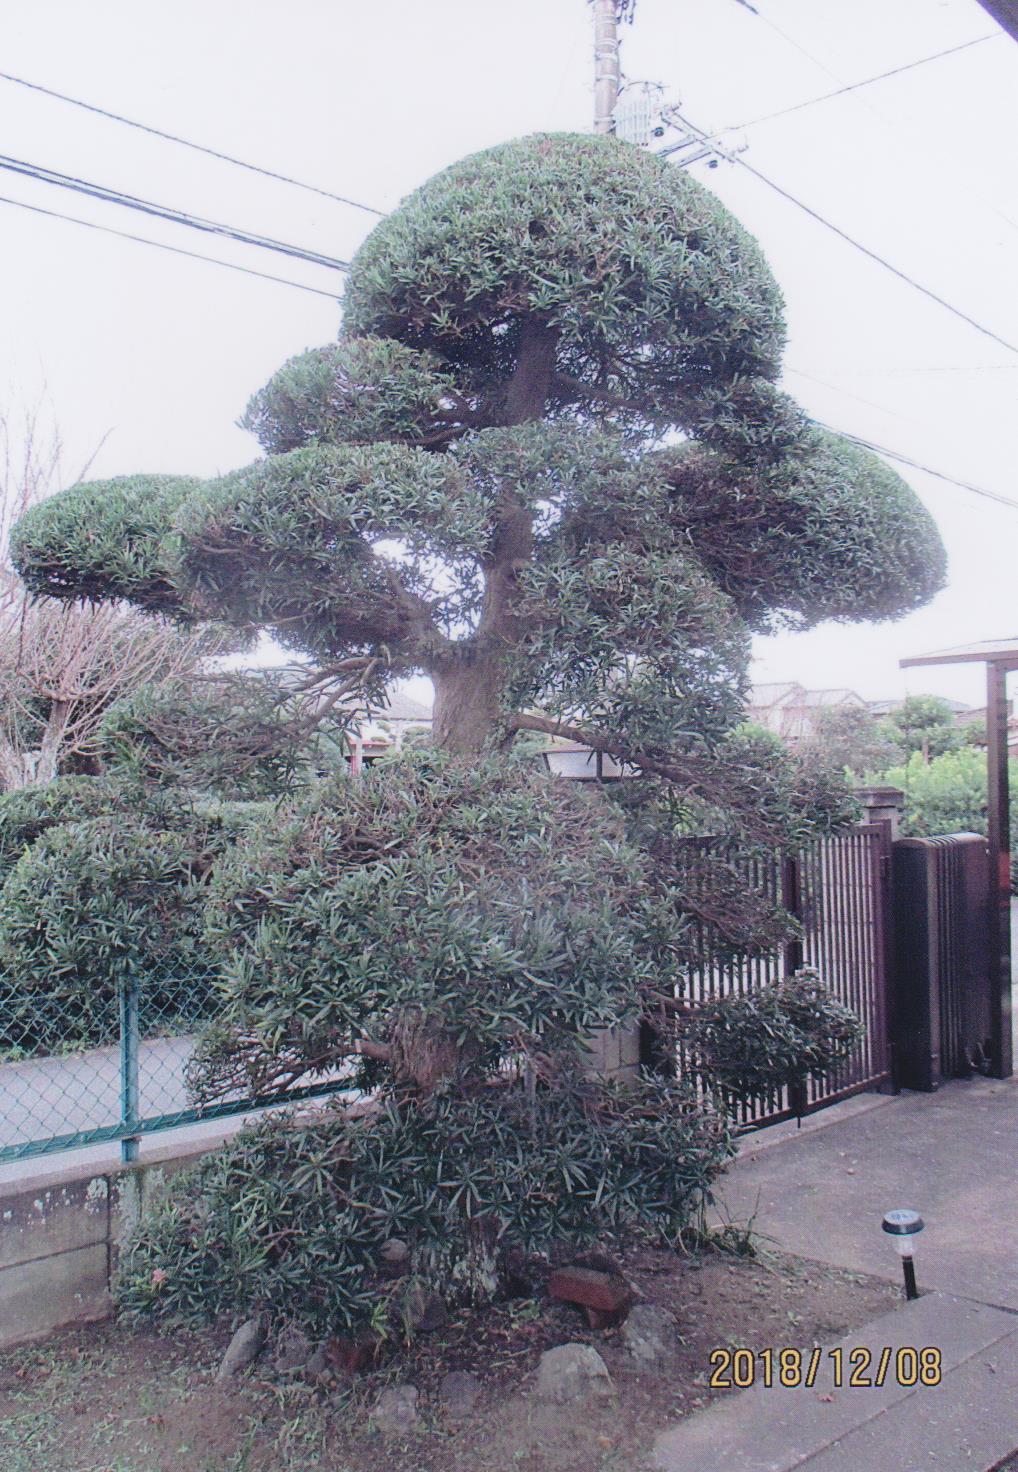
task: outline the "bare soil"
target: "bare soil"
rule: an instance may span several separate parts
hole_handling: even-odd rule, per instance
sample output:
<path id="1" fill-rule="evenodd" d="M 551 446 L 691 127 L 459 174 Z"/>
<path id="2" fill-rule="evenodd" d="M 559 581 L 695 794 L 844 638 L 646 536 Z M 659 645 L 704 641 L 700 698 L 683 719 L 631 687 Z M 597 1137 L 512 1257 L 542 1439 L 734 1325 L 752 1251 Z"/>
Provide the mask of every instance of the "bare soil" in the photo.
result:
<path id="1" fill-rule="evenodd" d="M 653 1438 L 663 1427 L 724 1394 L 707 1387 L 711 1350 L 724 1346 L 806 1348 L 833 1340 L 898 1303 L 897 1289 L 885 1281 L 778 1254 L 749 1257 L 708 1252 L 689 1256 L 642 1248 L 624 1259 L 625 1273 L 646 1300 L 670 1308 L 680 1322 L 680 1351 L 661 1375 L 634 1372 L 616 1330 L 591 1331 L 578 1310 L 540 1298 L 510 1300 L 480 1312 L 462 1311 L 442 1331 L 395 1350 L 385 1364 L 367 1376 L 311 1383 L 301 1374 L 276 1376 L 267 1355 L 228 1387 L 213 1382 L 230 1331 L 134 1330 L 111 1322 L 63 1334 L 42 1345 L 0 1354 L 0 1467 L 6 1472 L 410 1472 L 633 1472 L 645 1466 Z M 603 1356 L 618 1389 L 614 1402 L 603 1405 L 549 1406 L 533 1395 L 534 1371 L 542 1350 L 570 1341 L 593 1343 Z M 368 1413 L 382 1386 L 406 1380 L 419 1388 L 423 1429 L 405 1440 L 381 1437 L 368 1426 Z M 468 1418 L 455 1424 L 437 1404 L 436 1387 L 450 1369 L 471 1369 L 483 1382 L 483 1394 Z"/>

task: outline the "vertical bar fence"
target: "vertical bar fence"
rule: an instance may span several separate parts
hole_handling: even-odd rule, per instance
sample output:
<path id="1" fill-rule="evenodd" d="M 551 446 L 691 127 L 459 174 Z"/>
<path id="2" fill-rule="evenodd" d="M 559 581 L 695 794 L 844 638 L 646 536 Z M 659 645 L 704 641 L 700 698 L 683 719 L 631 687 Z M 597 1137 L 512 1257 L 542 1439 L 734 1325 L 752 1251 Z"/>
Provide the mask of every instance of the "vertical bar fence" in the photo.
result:
<path id="1" fill-rule="evenodd" d="M 784 1087 L 768 1096 L 741 1102 L 736 1109 L 739 1124 L 752 1127 L 807 1114 L 863 1090 L 891 1085 L 887 998 L 890 967 L 890 833 L 888 824 L 876 821 L 819 841 L 795 853 L 741 854 L 729 839 L 693 838 L 680 843 L 678 859 L 694 883 L 719 856 L 742 872 L 749 890 L 770 906 L 780 906 L 798 922 L 798 933 L 771 949 L 734 948 L 709 922 L 694 921 L 684 1000 L 693 1007 L 775 985 L 805 966 L 814 967 L 835 998 L 855 1012 L 864 1025 L 864 1035 L 849 1057 L 835 1068 L 797 1088 Z M 696 1077 L 695 1063 L 680 1044 L 679 1070 Z"/>

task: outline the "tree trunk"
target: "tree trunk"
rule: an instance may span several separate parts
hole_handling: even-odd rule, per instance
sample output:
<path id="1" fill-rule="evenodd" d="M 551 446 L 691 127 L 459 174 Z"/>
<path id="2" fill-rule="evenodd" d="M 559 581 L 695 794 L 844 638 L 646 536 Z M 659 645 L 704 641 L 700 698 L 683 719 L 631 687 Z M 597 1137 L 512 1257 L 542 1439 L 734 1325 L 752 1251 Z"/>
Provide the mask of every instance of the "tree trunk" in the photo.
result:
<path id="1" fill-rule="evenodd" d="M 475 1060 L 478 1052 L 476 1043 L 469 1040 L 464 1044 L 446 1030 L 440 1017 L 426 1014 L 418 1008 L 410 1008 L 396 1017 L 388 1049 L 388 1061 L 398 1088 L 409 1089 L 423 1098 L 433 1094 L 442 1084 L 459 1079 Z"/>
<path id="2" fill-rule="evenodd" d="M 54 699 L 51 704 L 48 718 L 41 745 L 36 780 L 40 783 L 47 783 L 56 777 L 63 738 L 71 711 L 71 703 L 66 700 Z"/>
<path id="3" fill-rule="evenodd" d="M 500 695 L 502 677 L 499 660 L 493 656 L 450 662 L 432 671 L 435 693 L 433 717 L 433 731 L 436 744 L 446 750 L 459 754 L 475 754 L 481 751 L 489 741 L 499 722 L 501 714 Z"/>
<path id="4" fill-rule="evenodd" d="M 505 424 L 512 426 L 538 420 L 543 417 L 556 360 L 556 350 L 559 338 L 558 330 L 535 318 L 527 318 L 521 326 L 516 366 L 507 390 L 505 406 Z"/>

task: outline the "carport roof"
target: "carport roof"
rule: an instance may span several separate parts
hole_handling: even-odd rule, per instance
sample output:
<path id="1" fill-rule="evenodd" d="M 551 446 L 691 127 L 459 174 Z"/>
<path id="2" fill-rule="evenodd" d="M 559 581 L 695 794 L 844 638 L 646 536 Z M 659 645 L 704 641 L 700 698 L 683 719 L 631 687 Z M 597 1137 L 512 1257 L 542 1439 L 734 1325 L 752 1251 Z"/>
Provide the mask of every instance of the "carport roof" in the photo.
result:
<path id="1" fill-rule="evenodd" d="M 990 663 L 1008 668 L 1018 669 L 1018 636 L 957 646 L 899 660 L 901 668 L 967 662 L 977 662 Z"/>

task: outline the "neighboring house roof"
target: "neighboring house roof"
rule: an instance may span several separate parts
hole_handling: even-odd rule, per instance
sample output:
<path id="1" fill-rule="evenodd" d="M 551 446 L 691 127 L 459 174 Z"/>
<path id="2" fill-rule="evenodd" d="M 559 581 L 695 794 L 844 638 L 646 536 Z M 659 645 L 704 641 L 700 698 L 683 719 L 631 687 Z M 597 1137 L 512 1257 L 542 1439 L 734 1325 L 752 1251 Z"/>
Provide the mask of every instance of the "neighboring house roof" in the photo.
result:
<path id="1" fill-rule="evenodd" d="M 896 710 L 901 709 L 905 702 L 904 697 L 900 698 L 866 702 L 872 715 L 879 717 L 885 716 Z M 981 712 L 974 711 L 964 702 L 955 700 L 945 697 L 938 697 L 958 718 L 963 715 L 967 718 L 971 715 L 977 715 Z"/>
<path id="2" fill-rule="evenodd" d="M 432 709 L 414 700 L 399 690 L 393 690 L 389 694 L 385 705 L 374 706 L 370 708 L 369 716 L 372 721 L 381 722 L 395 721 L 421 723 L 431 723 L 433 718 Z"/>
<path id="3" fill-rule="evenodd" d="M 986 707 L 974 707 L 962 706 L 955 711 L 957 724 L 964 725 L 971 723 L 977 723 L 985 726 L 988 712 Z M 1013 698 L 1006 701 L 1006 707 L 1009 725 L 1013 725 L 1018 718 L 1015 713 L 1015 702 Z"/>
<path id="4" fill-rule="evenodd" d="M 795 703 L 807 707 L 826 707 L 849 706 L 866 708 L 867 704 L 855 691 L 842 687 L 829 689 L 813 690 L 803 690 L 801 699 Z"/>
<path id="5" fill-rule="evenodd" d="M 751 686 L 747 703 L 750 708 L 767 708 L 786 701 L 792 696 L 803 691 L 803 687 L 795 682 L 774 682 Z"/>
<path id="6" fill-rule="evenodd" d="M 771 682 L 752 687 L 747 705 L 747 717 L 754 719 L 792 744 L 808 739 L 814 731 L 817 713 L 823 709 L 849 708 L 867 710 L 867 703 L 854 691 L 846 687 L 835 687 L 810 691 L 797 682 Z"/>

